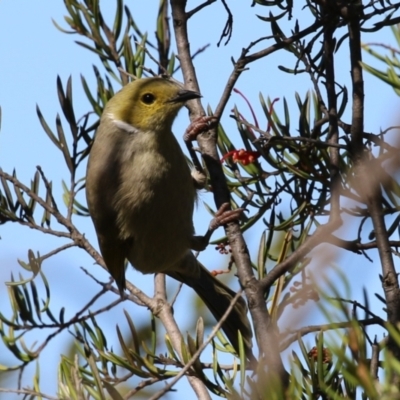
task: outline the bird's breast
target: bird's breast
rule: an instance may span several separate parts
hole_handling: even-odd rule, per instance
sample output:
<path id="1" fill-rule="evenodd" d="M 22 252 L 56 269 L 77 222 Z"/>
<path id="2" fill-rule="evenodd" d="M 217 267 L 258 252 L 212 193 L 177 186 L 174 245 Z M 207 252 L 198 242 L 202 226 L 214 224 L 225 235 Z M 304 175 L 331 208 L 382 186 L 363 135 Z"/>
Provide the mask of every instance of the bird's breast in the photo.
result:
<path id="1" fill-rule="evenodd" d="M 190 239 L 193 233 L 192 217 L 195 197 L 195 191 L 189 169 L 184 156 L 174 137 L 172 143 L 167 143 L 160 148 L 141 148 L 133 147 L 131 153 L 125 154 L 123 158 L 122 173 L 115 203 L 118 213 L 118 224 L 122 238 L 133 238 L 134 245 L 130 251 L 128 258 L 135 268 L 145 273 L 151 273 L 166 270 L 172 264 L 178 262 L 188 250 L 190 246 Z"/>

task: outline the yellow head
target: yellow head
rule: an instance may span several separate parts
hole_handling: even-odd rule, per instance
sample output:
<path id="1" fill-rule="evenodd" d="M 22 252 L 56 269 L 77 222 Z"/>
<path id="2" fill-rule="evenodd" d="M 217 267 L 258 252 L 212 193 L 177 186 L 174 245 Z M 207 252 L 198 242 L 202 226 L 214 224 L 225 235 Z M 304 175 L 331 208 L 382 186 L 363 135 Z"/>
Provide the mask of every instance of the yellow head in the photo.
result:
<path id="1" fill-rule="evenodd" d="M 199 93 L 184 89 L 178 84 L 166 78 L 157 77 L 139 79 L 128 84 L 112 97 L 107 104 L 104 114 L 113 119 L 129 125 L 135 130 L 144 131 L 157 131 L 171 129 L 172 124 L 178 112 L 187 100 L 201 97 Z"/>

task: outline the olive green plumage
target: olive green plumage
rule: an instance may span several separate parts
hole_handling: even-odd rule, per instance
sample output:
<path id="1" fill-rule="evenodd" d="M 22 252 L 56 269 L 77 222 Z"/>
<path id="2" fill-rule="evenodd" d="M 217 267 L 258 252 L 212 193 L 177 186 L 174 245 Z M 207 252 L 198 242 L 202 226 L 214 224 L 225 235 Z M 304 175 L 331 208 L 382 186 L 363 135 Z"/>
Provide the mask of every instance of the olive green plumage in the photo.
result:
<path id="1" fill-rule="evenodd" d="M 191 286 L 203 300 L 217 320 L 223 315 L 235 293 L 210 274 L 195 258 L 190 250 L 194 232 L 192 220 L 196 192 L 185 157 L 171 130 L 172 124 L 178 112 L 187 100 L 201 97 L 198 93 L 186 90 L 173 81 L 162 78 L 147 78 L 137 80 L 127 85 L 108 102 L 102 115 L 89 158 L 86 181 L 86 191 L 89 210 L 95 226 L 101 252 L 108 269 L 121 291 L 125 288 L 125 275 L 124 264 L 126 258 L 138 270 L 145 274 L 163 272 Z M 246 314 L 246 306 L 244 300 L 240 298 L 223 327 L 231 343 L 238 349 L 237 330 L 241 330 L 247 349 L 251 348 L 251 330 Z"/>

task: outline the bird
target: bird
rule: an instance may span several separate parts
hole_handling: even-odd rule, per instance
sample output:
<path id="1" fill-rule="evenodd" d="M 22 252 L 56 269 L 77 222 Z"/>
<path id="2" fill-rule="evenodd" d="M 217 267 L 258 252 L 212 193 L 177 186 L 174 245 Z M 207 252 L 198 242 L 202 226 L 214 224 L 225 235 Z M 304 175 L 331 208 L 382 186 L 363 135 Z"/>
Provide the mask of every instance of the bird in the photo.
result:
<path id="1" fill-rule="evenodd" d="M 163 273 L 193 288 L 217 320 L 221 319 L 236 293 L 212 275 L 197 259 L 191 250 L 203 250 L 207 240 L 194 234 L 193 214 L 197 196 L 196 185 L 183 152 L 172 131 L 172 125 L 180 109 L 190 100 L 202 97 L 198 92 L 185 89 L 183 85 L 174 80 L 164 77 L 151 77 L 137 79 L 127 84 L 108 101 L 102 113 L 89 155 L 86 177 L 86 194 L 89 212 L 95 228 L 101 253 L 107 268 L 122 294 L 125 288 L 125 260 L 129 261 L 134 268 L 144 274 Z M 247 306 L 243 298 L 239 297 L 222 328 L 236 351 L 239 352 L 238 330 L 241 334 L 246 350 L 250 355 L 252 344 L 252 331 L 247 315 Z"/>

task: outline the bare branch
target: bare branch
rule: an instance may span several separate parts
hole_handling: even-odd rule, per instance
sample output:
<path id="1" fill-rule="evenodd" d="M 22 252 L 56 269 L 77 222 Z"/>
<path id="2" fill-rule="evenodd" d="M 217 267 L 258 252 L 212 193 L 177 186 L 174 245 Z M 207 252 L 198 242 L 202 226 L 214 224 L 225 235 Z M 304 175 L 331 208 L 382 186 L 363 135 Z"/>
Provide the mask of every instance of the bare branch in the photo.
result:
<path id="1" fill-rule="evenodd" d="M 172 381 L 161 390 L 151 397 L 149 400 L 156 400 L 160 398 L 170 390 L 189 370 L 199 358 L 201 354 L 208 345 L 212 340 L 221 328 L 224 322 L 232 310 L 234 306 L 237 301 L 241 296 L 242 292 L 240 290 L 232 300 L 229 306 L 222 317 L 214 327 L 210 335 L 199 348 L 192 357 L 186 365 L 182 369 Z"/>
<path id="2" fill-rule="evenodd" d="M 29 389 L 15 389 L 1 388 L 0 386 L 0 392 L 7 393 L 11 393 L 28 395 L 34 397 L 39 397 L 50 400 L 59 400 L 59 398 L 57 397 L 51 396 L 44 393 Z"/>
<path id="3" fill-rule="evenodd" d="M 195 14 L 202 10 L 204 8 L 210 5 L 216 1 L 217 0 L 208 0 L 203 3 L 199 5 L 190 11 L 189 10 L 186 14 L 188 20 L 189 19 Z"/>
<path id="4" fill-rule="evenodd" d="M 153 314 L 159 318 L 165 328 L 175 350 L 179 355 L 182 361 L 183 360 L 182 353 L 182 347 L 181 347 L 183 339 L 182 335 L 173 315 L 172 306 L 168 303 L 166 295 L 165 278 L 165 274 L 155 274 L 155 297 L 154 295 L 155 305 L 152 309 Z M 199 399 L 212 400 L 205 385 L 197 376 L 188 376 L 187 378 L 194 391 Z M 172 385 L 168 384 L 160 391 L 161 395 L 159 396 L 155 395 L 151 398 L 157 399 L 168 391 L 169 391 Z M 184 375 L 187 370 L 182 369 L 183 373 L 177 375 L 172 382 L 179 376 L 180 377 Z"/>
<path id="5" fill-rule="evenodd" d="M 287 332 L 283 332 L 282 335 L 290 336 L 288 338 L 283 340 L 280 344 L 281 351 L 283 351 L 289 347 L 293 343 L 301 337 L 303 337 L 310 333 L 332 330 L 334 330 L 346 328 L 350 328 L 354 325 L 354 321 L 343 321 L 345 322 L 328 323 L 330 324 L 312 325 L 303 327 L 295 331 Z M 374 317 L 369 319 L 357 320 L 356 322 L 364 326 L 368 326 L 377 325 L 385 327 L 385 321 L 378 317 Z"/>

